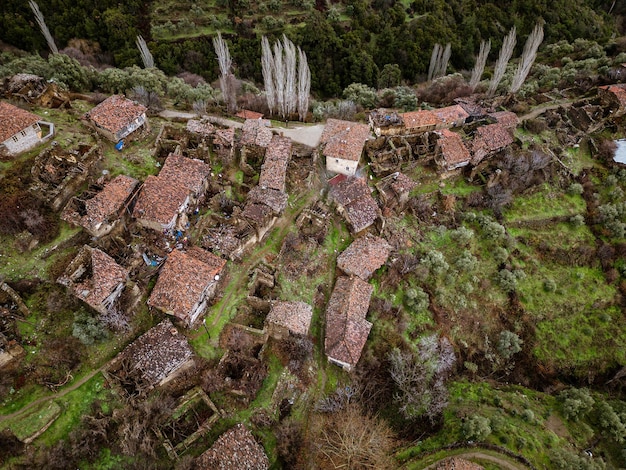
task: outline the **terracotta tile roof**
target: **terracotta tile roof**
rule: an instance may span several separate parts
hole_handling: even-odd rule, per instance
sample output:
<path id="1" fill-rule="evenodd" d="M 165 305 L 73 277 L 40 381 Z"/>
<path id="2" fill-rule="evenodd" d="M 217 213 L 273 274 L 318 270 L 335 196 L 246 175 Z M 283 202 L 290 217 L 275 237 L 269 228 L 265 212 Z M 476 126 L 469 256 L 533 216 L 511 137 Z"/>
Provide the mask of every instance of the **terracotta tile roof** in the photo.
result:
<path id="1" fill-rule="evenodd" d="M 200 120 L 189 120 L 186 127 L 187 131 L 204 136 L 211 136 L 215 131 L 215 126 L 208 121 Z"/>
<path id="2" fill-rule="evenodd" d="M 364 280 L 366 280 L 387 261 L 392 247 L 382 238 L 368 235 L 356 239 L 346 250 L 341 253 L 337 259 L 337 266 L 344 272 L 349 275 L 354 275 Z"/>
<path id="3" fill-rule="evenodd" d="M 484 470 L 484 467 L 480 465 L 461 458 L 456 457 L 452 457 L 444 460 L 440 462 L 436 465 L 435 470 Z"/>
<path id="4" fill-rule="evenodd" d="M 395 194 L 399 196 L 399 195 L 410 192 L 417 186 L 417 182 L 414 181 L 409 177 L 403 173 L 397 172 L 393 182 L 390 185 Z"/>
<path id="5" fill-rule="evenodd" d="M 234 136 L 235 132 L 234 128 L 229 128 L 225 129 L 216 129 L 214 137 L 214 143 L 227 146 L 232 146 L 234 142 Z"/>
<path id="6" fill-rule="evenodd" d="M 349 277 L 341 276 L 338 277 L 326 310 L 326 323 L 325 352 L 327 356 L 348 364 L 354 366 L 358 361 L 372 326 L 365 318 L 368 310 L 373 287 L 368 283 L 356 277 Z"/>
<path id="7" fill-rule="evenodd" d="M 471 156 L 460 135 L 447 129 L 444 129 L 437 132 L 440 136 L 438 143 L 440 147 L 442 156 L 445 162 L 446 168 L 450 170 L 469 163 Z"/>
<path id="8" fill-rule="evenodd" d="M 607 85 L 599 87 L 601 90 L 605 90 L 608 92 L 613 94 L 617 99 L 622 107 L 626 107 L 626 84 L 614 84 L 612 85 Z"/>
<path id="9" fill-rule="evenodd" d="M 451 126 L 457 124 L 461 121 L 461 125 L 469 115 L 469 114 L 464 108 L 457 104 L 458 105 L 454 105 L 434 110 L 433 112 L 442 123 L 447 126 Z"/>
<path id="10" fill-rule="evenodd" d="M 274 189 L 281 191 L 285 191 L 285 184 L 287 168 L 291 155 L 292 143 L 290 138 L 274 135 L 271 140 L 266 152 L 263 165 L 262 164 L 259 180 L 259 187 Z"/>
<path id="11" fill-rule="evenodd" d="M 137 199 L 133 212 L 133 217 L 154 221 L 164 225 L 170 223 L 182 205 L 190 194 L 198 194 L 210 172 L 210 166 L 199 160 L 173 154 L 169 154 L 158 176 L 149 176 L 145 181 Z"/>
<path id="12" fill-rule="evenodd" d="M 139 337 L 122 351 L 115 361 L 127 360 L 133 370 L 152 387 L 157 385 L 190 360 L 193 356 L 193 351 L 189 345 L 186 337 L 178 332 L 169 319 L 166 319 Z"/>
<path id="13" fill-rule="evenodd" d="M 485 114 L 485 110 L 480 104 L 476 102 L 473 96 L 469 96 L 471 97 L 457 98 L 453 101 L 459 105 L 471 116 L 481 116 Z"/>
<path id="14" fill-rule="evenodd" d="M 277 215 L 283 212 L 287 205 L 288 195 L 284 192 L 273 189 L 264 189 L 259 186 L 255 186 L 247 193 L 247 202 L 267 205 Z"/>
<path id="15" fill-rule="evenodd" d="M 335 158 L 359 162 L 365 142 L 370 136 L 371 132 L 368 125 L 354 122 L 334 119 L 328 119 L 321 136 L 321 142 L 324 146 L 323 155 L 327 157 Z"/>
<path id="16" fill-rule="evenodd" d="M 507 128 L 500 124 L 490 124 L 485 126 L 479 127 L 476 131 L 472 145 L 472 151 L 473 155 L 472 162 L 475 164 L 481 161 L 483 158 L 491 153 L 498 151 L 513 143 L 513 137 Z"/>
<path id="17" fill-rule="evenodd" d="M 269 144 L 273 135 L 272 131 L 259 119 L 248 119 L 243 123 L 241 142 L 240 142 L 242 146 L 247 145 L 254 145 L 266 148 Z"/>
<path id="18" fill-rule="evenodd" d="M 348 178 L 331 187 L 331 195 L 333 199 L 338 205 L 342 207 L 353 232 L 357 233 L 373 224 L 380 215 L 378 205 L 371 195 L 371 191 L 364 179 L 360 178 Z"/>
<path id="19" fill-rule="evenodd" d="M 434 127 L 440 122 L 434 112 L 429 110 L 419 110 L 417 111 L 409 112 L 400 114 L 404 122 L 405 128 L 408 130 L 425 128 Z"/>
<path id="20" fill-rule="evenodd" d="M 101 103 L 85 114 L 84 117 L 92 122 L 99 127 L 116 134 L 129 124 L 142 115 L 147 111 L 146 107 L 121 95 L 112 95 Z"/>
<path id="21" fill-rule="evenodd" d="M 287 328 L 292 334 L 304 335 L 308 334 L 313 312 L 311 306 L 303 302 L 298 301 L 294 302 L 282 301 L 272 302 L 270 311 L 266 318 L 266 323 L 272 323 Z"/>
<path id="22" fill-rule="evenodd" d="M 39 116 L 0 100 L 0 143 L 4 142 L 22 130 L 36 123 L 42 119 Z"/>
<path id="23" fill-rule="evenodd" d="M 494 118 L 498 124 L 500 124 L 509 129 L 515 129 L 518 124 L 518 119 L 516 114 L 512 112 L 508 111 L 500 111 L 496 112 L 487 114 Z"/>
<path id="24" fill-rule="evenodd" d="M 128 278 L 128 271 L 116 263 L 114 259 L 100 250 L 85 245 L 80 251 L 76 257 L 68 266 L 64 274 L 59 279 L 60 283 L 69 287 L 73 294 L 95 309 L 99 309 L 107 297 L 115 291 L 121 283 L 125 283 Z M 88 274 L 78 274 L 82 272 Z"/>
<path id="25" fill-rule="evenodd" d="M 241 109 L 235 116 L 244 119 L 262 119 L 264 115 L 263 113 L 256 112 L 251 110 Z"/>
<path id="26" fill-rule="evenodd" d="M 194 247 L 185 252 L 173 250 L 168 256 L 148 301 L 148 305 L 158 308 L 177 317 L 185 319 L 201 299 L 206 288 L 214 282 L 225 266 L 226 261 L 205 250 Z"/>
<path id="27" fill-rule="evenodd" d="M 86 214 L 82 219 L 84 225 L 93 227 L 106 221 L 112 215 L 118 212 L 127 199 L 132 193 L 139 182 L 133 178 L 125 175 L 119 175 L 105 185 L 101 192 L 92 198 L 85 201 Z"/>
<path id="28" fill-rule="evenodd" d="M 196 468 L 199 470 L 267 470 L 269 467 L 269 460 L 262 446 L 257 442 L 252 434 L 243 424 L 239 423 L 232 428 L 221 435 L 215 442 L 212 447 L 203 453 L 196 461 Z"/>
<path id="29" fill-rule="evenodd" d="M 247 221 L 258 227 L 263 226 L 274 214 L 271 208 L 263 203 L 260 204 L 256 203 L 248 203 L 245 207 L 241 214 L 241 216 Z"/>

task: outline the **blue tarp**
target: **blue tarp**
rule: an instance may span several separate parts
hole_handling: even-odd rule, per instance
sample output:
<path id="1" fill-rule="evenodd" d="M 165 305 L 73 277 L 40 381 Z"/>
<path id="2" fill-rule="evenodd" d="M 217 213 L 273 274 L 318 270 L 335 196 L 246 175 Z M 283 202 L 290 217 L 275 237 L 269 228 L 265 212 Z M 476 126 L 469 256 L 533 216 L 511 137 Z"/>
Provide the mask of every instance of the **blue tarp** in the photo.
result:
<path id="1" fill-rule="evenodd" d="M 124 141 L 122 140 L 120 140 L 115 146 L 116 150 L 121 151 L 124 145 Z"/>

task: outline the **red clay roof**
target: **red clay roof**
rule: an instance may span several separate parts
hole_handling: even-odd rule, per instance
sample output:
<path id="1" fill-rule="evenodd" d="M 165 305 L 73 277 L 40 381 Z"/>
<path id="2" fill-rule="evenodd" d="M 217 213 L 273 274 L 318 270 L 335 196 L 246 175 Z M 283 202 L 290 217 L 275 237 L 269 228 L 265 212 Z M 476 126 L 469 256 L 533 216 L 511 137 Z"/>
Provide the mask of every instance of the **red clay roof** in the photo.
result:
<path id="1" fill-rule="evenodd" d="M 212 447 L 203 453 L 196 461 L 196 468 L 199 470 L 267 470 L 269 467 L 269 460 L 262 446 L 257 442 L 252 434 L 243 424 L 239 423 L 232 428 L 221 435 L 215 442 Z"/>
<path id="2" fill-rule="evenodd" d="M 368 283 L 356 277 L 349 277 L 341 276 L 338 277 L 326 310 L 326 324 L 325 353 L 329 357 L 348 364 L 354 366 L 358 361 L 372 326 L 365 318 L 368 310 L 373 287 Z"/>
<path id="3" fill-rule="evenodd" d="M 491 124 L 477 128 L 472 144 L 473 158 L 473 162 L 477 163 L 489 154 L 502 149 L 513 143 L 513 137 L 507 128 L 501 124 Z"/>
<path id="4" fill-rule="evenodd" d="M 379 269 L 387 260 L 390 254 L 391 246 L 382 238 L 368 235 L 363 237 L 357 238 L 345 251 L 341 253 L 337 259 L 337 266 L 344 272 L 349 275 L 355 275 L 364 280 L 369 279 L 377 269 Z"/>
<path id="5" fill-rule="evenodd" d="M 133 121 L 142 115 L 147 111 L 146 107 L 121 95 L 112 95 L 101 103 L 85 114 L 85 118 L 90 120 L 99 127 L 116 134 Z"/>
<path id="6" fill-rule="evenodd" d="M 497 111 L 499 112 L 489 113 L 489 116 L 495 118 L 497 123 L 502 125 L 510 129 L 514 129 L 517 127 L 518 121 L 517 115 L 515 113 L 508 111 Z"/>
<path id="7" fill-rule="evenodd" d="M 259 119 L 247 119 L 244 123 L 242 130 L 241 145 L 254 145 L 266 148 L 269 144 L 273 135 L 272 131 Z"/>
<path id="8" fill-rule="evenodd" d="M 285 208 L 287 204 L 288 196 L 287 194 L 281 191 L 273 189 L 264 189 L 259 186 L 254 186 L 248 193 L 246 197 L 247 203 L 258 204 L 263 204 L 269 207 L 276 214 L 280 214 Z"/>
<path id="9" fill-rule="evenodd" d="M 204 291 L 211 283 L 215 282 L 215 278 L 224 268 L 226 261 L 201 248 L 194 247 L 185 252 L 174 250 L 169 254 L 148 301 L 148 304 L 175 316 L 186 320 L 193 308 L 201 298 Z"/>
<path id="10" fill-rule="evenodd" d="M 257 112 L 249 110 L 243 109 L 242 109 L 236 114 L 236 118 L 237 117 L 245 119 L 262 119 L 264 115 L 265 114 Z"/>
<path id="11" fill-rule="evenodd" d="M 434 112 L 430 110 L 419 110 L 417 111 L 409 112 L 400 114 L 404 122 L 405 128 L 409 130 L 414 129 L 419 129 L 427 127 L 434 127 L 440 122 Z"/>
<path id="12" fill-rule="evenodd" d="M 214 139 L 214 143 L 227 146 L 232 146 L 234 141 L 234 135 L 235 133 L 234 128 L 228 128 L 226 129 L 219 129 L 215 131 Z"/>
<path id="13" fill-rule="evenodd" d="M 138 181 L 126 175 L 119 175 L 105 185 L 101 192 L 92 198 L 85 201 L 86 214 L 83 218 L 84 225 L 93 226 L 105 222 L 109 217 L 118 211 L 125 202 L 137 185 Z"/>
<path id="14" fill-rule="evenodd" d="M 342 207 L 351 226 L 353 232 L 357 233 L 373 224 L 379 216 L 379 209 L 377 204 L 371 195 L 371 191 L 364 179 L 352 177 L 342 180 L 331 187 L 331 195 L 333 199 L 338 205 Z"/>
<path id="15" fill-rule="evenodd" d="M 447 129 L 444 129 L 438 132 L 440 136 L 438 143 L 441 149 L 442 155 L 448 169 L 452 169 L 470 161 L 471 156 L 460 135 Z"/>
<path id="16" fill-rule="evenodd" d="M 187 131 L 204 136 L 208 136 L 212 135 L 215 131 L 215 126 L 208 121 L 200 120 L 189 120 L 186 127 Z"/>
<path id="17" fill-rule="evenodd" d="M 197 193 L 201 190 L 205 180 L 210 173 L 210 166 L 202 161 L 170 153 L 158 176 L 149 176 L 145 181 L 137 199 L 133 212 L 133 217 L 154 221 L 164 225 L 170 223 L 189 194 Z"/>
<path id="18" fill-rule="evenodd" d="M 461 120 L 465 120 L 470 114 L 463 108 L 459 104 L 437 109 L 433 111 L 434 113 L 441 122 L 447 126 L 451 126 Z"/>
<path id="19" fill-rule="evenodd" d="M 622 107 L 626 107 L 626 84 L 614 84 L 612 85 L 607 85 L 599 87 L 600 89 L 605 90 L 613 94 L 617 98 L 620 103 Z"/>
<path id="20" fill-rule="evenodd" d="M 335 158 L 359 162 L 362 153 L 364 144 L 371 134 L 370 129 L 368 125 L 354 122 L 334 119 L 328 119 L 323 131 L 321 138 L 321 142 L 324 146 L 323 155 L 327 157 Z"/>
<path id="21" fill-rule="evenodd" d="M 292 143 L 290 138 L 274 135 L 271 140 L 267 149 L 263 165 L 262 164 L 258 185 L 263 189 L 267 188 L 285 192 L 285 184 L 287 167 L 291 156 Z"/>
<path id="22" fill-rule="evenodd" d="M 24 110 L 8 103 L 0 101 L 0 143 L 4 142 L 16 134 L 41 120 L 39 116 Z"/>
<path id="23" fill-rule="evenodd" d="M 395 194 L 399 196 L 404 193 L 410 192 L 412 190 L 417 186 L 417 182 L 416 182 L 406 175 L 402 173 L 398 172 L 395 177 L 393 182 L 390 185 Z"/>
<path id="24" fill-rule="evenodd" d="M 271 309 L 266 318 L 266 323 L 272 323 L 288 329 L 291 333 L 299 335 L 307 335 L 308 333 L 312 317 L 312 307 L 304 302 L 297 301 L 293 302 L 281 301 L 272 302 Z"/>

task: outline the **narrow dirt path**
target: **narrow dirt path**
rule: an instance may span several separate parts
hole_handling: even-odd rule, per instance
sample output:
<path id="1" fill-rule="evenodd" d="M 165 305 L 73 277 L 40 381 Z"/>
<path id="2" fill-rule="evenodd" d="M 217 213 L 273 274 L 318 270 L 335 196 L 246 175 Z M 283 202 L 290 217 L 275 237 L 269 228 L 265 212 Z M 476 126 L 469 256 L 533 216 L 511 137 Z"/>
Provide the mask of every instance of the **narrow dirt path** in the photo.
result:
<path id="1" fill-rule="evenodd" d="M 573 101 L 564 99 L 553 102 L 546 103 L 535 108 L 529 112 L 519 117 L 519 121 L 522 122 L 530 119 L 534 119 L 548 110 L 557 109 L 560 107 L 568 108 L 572 105 Z"/>
<path id="2" fill-rule="evenodd" d="M 508 470 L 525 470 L 527 467 L 521 464 L 512 462 L 512 461 L 505 458 L 492 455 L 481 452 L 465 452 L 467 453 L 456 454 L 453 456 L 447 457 L 436 462 L 424 468 L 423 470 L 431 470 L 436 468 L 441 462 L 454 457 L 468 460 L 473 459 L 478 459 L 491 462 L 497 464 L 500 468 Z"/>

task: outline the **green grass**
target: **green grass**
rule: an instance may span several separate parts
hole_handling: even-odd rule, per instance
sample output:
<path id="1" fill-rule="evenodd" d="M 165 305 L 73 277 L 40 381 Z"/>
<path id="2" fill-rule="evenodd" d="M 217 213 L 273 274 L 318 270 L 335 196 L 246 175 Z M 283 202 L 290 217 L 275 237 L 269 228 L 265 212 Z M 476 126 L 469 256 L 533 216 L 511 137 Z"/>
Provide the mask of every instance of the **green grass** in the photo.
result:
<path id="1" fill-rule="evenodd" d="M 18 439 L 23 440 L 32 436 L 52 421 L 58 418 L 62 411 L 60 406 L 53 401 L 47 401 L 35 407 L 26 414 L 3 425 L 9 428 L 15 435 Z"/>
<path id="2" fill-rule="evenodd" d="M 515 238 L 524 240 L 525 244 L 533 246 L 538 246 L 542 244 L 553 247 L 558 247 L 564 249 L 576 248 L 585 245 L 593 246 L 595 242 L 595 238 L 588 226 L 584 225 L 579 227 L 575 227 L 571 224 L 563 221 L 562 223 L 546 224 L 539 227 L 528 228 L 522 227 L 507 227 L 508 233 Z"/>
<path id="3" fill-rule="evenodd" d="M 586 206 L 584 199 L 579 195 L 572 195 L 566 194 L 547 184 L 545 184 L 535 189 L 532 194 L 525 196 L 519 196 L 515 198 L 513 202 L 504 212 L 504 218 L 506 223 L 550 218 L 564 216 L 571 216 L 585 212 Z"/>

